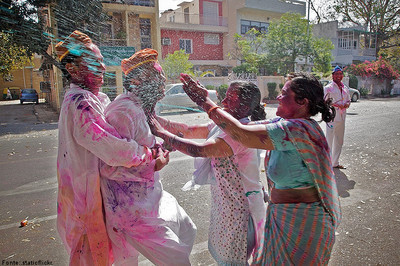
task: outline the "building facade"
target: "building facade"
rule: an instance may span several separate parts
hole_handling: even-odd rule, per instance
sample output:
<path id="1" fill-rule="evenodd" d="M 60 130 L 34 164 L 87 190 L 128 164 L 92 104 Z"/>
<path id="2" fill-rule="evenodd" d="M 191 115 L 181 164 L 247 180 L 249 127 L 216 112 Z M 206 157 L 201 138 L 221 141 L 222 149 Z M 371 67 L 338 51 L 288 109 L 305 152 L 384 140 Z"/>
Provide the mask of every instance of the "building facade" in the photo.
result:
<path id="1" fill-rule="evenodd" d="M 329 22 L 313 25 L 313 32 L 314 36 L 327 38 L 331 40 L 335 47 L 332 53 L 334 60 L 331 62 L 332 66 L 338 65 L 342 67 L 354 63 L 360 63 L 366 60 L 371 61 L 376 60 L 376 41 L 375 36 L 359 27 L 339 28 L 338 21 Z"/>
<path id="2" fill-rule="evenodd" d="M 234 37 L 236 33 L 243 35 L 253 27 L 260 31 L 266 33 L 270 22 L 275 19 L 279 19 L 284 13 L 289 12 L 299 13 L 305 16 L 305 2 L 297 1 L 261 0 L 195 0 L 190 2 L 183 2 L 179 4 L 179 8 L 175 10 L 168 10 L 162 13 L 160 20 L 162 56 L 164 58 L 169 54 L 177 50 L 182 49 L 189 55 L 189 60 L 194 66 L 194 70 L 202 72 L 207 71 L 213 72 L 215 76 L 227 76 L 233 67 L 241 63 L 230 57 L 230 53 L 233 53 L 235 49 Z"/>

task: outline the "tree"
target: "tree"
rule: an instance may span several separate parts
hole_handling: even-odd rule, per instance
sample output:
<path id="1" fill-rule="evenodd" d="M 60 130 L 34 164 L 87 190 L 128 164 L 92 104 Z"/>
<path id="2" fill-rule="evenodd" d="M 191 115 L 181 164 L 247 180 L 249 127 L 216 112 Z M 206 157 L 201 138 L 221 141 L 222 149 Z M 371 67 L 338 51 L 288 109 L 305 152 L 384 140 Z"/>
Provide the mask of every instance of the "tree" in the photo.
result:
<path id="1" fill-rule="evenodd" d="M 320 38 L 313 37 L 312 46 L 312 50 L 311 55 L 310 57 L 314 64 L 313 69 L 314 72 L 329 73 L 331 72 L 331 61 L 333 61 L 332 51 L 334 47 L 333 43 L 329 40 L 328 39 Z"/>
<path id="2" fill-rule="evenodd" d="M 10 43 L 13 43 L 16 47 L 20 47 L 21 51 L 25 51 L 27 57 L 31 57 L 35 53 L 43 56 L 51 63 L 62 69 L 60 64 L 55 60 L 54 56 L 47 53 L 47 48 L 51 41 L 58 42 L 53 31 L 56 30 L 61 38 L 65 37 L 74 30 L 79 29 L 95 39 L 100 31 L 99 29 L 106 17 L 102 10 L 101 1 L 97 0 L 26 0 L 22 1 L 12 0 L 0 1 L 0 17 L 5 18 L 0 25 L 1 32 L 8 34 Z M 47 6 L 54 12 L 55 18 L 57 22 L 57 29 L 50 29 L 45 27 L 46 17 L 44 11 Z"/>
<path id="3" fill-rule="evenodd" d="M 26 51 L 22 48 L 15 45 L 14 43 L 10 42 L 9 34 L 1 32 L 0 35 L 0 45 L 1 49 L 0 58 L 0 76 L 4 78 L 8 76 L 12 70 L 20 69 L 27 64 L 31 62 L 31 58 L 27 56 Z"/>
<path id="4" fill-rule="evenodd" d="M 253 28 L 248 31 L 245 36 L 240 35 L 236 33 L 234 37 L 235 47 L 235 51 L 228 56 L 233 59 L 239 60 L 243 63 L 238 66 L 233 68 L 234 73 L 253 73 L 258 74 L 260 65 L 262 60 L 262 56 L 259 56 L 264 52 L 266 36 L 265 34 L 261 34 L 260 32 Z"/>
<path id="5" fill-rule="evenodd" d="M 365 38 L 365 47 L 371 47 L 370 43 L 376 35 L 376 44 L 377 54 L 381 49 L 385 49 L 392 46 L 388 43 L 390 39 L 400 34 L 400 6 L 398 0 L 334 0 L 333 9 L 330 14 L 335 14 L 341 17 L 341 22 L 350 22 L 363 27 L 366 32 L 372 33 L 372 38 Z"/>
<path id="6" fill-rule="evenodd" d="M 177 50 L 172 54 L 168 54 L 164 60 L 162 64 L 163 69 L 169 79 L 177 79 L 180 77 L 180 73 L 189 73 L 193 67 L 193 63 L 192 65 L 188 60 L 189 58 L 189 54 L 186 54 L 184 50 Z"/>
<path id="7" fill-rule="evenodd" d="M 334 47 L 331 41 L 326 39 L 313 37 L 311 29 L 312 25 L 308 25 L 308 21 L 299 14 L 286 13 L 278 20 L 271 23 L 268 30 L 266 45 L 268 52 L 264 61 L 269 64 L 269 68 L 274 67 L 277 73 L 286 74 L 295 70 L 296 61 L 304 59 L 308 57 L 313 61 L 315 70 L 324 71 L 328 68 L 332 59 L 331 52 L 334 48 Z M 308 35 L 307 27 L 310 27 Z"/>

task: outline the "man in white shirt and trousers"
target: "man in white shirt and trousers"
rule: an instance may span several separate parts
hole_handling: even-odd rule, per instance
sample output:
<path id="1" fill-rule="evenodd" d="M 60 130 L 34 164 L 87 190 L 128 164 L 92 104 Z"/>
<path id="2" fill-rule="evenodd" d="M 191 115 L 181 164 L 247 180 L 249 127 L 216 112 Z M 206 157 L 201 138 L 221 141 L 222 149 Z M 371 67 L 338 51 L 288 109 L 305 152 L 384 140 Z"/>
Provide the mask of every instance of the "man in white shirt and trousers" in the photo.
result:
<path id="1" fill-rule="evenodd" d="M 336 113 L 334 120 L 326 125 L 326 136 L 328 144 L 330 149 L 331 157 L 332 164 L 334 168 L 345 169 L 347 168 L 339 163 L 339 159 L 341 152 L 344 140 L 346 113 L 347 108 L 349 108 L 351 102 L 350 97 L 349 89 L 342 83 L 343 75 L 342 67 L 336 66 L 332 73 L 332 80 L 334 80 L 324 87 L 325 99 L 332 98 L 332 106 L 334 106 Z"/>

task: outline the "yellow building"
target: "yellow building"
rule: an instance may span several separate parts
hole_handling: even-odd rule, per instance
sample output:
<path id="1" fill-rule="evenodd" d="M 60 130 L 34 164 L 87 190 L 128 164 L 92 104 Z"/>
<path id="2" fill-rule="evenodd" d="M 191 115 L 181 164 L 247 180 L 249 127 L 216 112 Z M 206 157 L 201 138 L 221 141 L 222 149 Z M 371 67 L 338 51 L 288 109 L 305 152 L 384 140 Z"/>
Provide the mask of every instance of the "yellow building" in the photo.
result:
<path id="1" fill-rule="evenodd" d="M 120 65 L 122 59 L 130 57 L 135 52 L 145 48 L 152 48 L 160 51 L 159 10 L 158 0 L 126 0 L 124 1 L 116 0 L 102 1 L 103 8 L 109 17 L 106 28 L 101 34 L 101 39 L 100 43 L 96 43 L 102 53 L 106 67 L 106 71 L 102 91 L 108 94 L 111 99 L 123 92 L 123 75 Z M 55 110 L 59 112 L 65 91 L 63 87 L 63 78 L 60 70 L 44 60 L 41 67 L 45 80 L 50 87 L 51 92 L 48 96 L 48 100 Z M 55 54 L 54 47 L 57 43 L 58 35 L 54 15 L 52 10 L 57 7 L 50 5 L 42 10 L 47 15 L 47 26 L 52 29 L 53 40 L 48 49 L 48 54 Z"/>
<path id="2" fill-rule="evenodd" d="M 42 72 L 38 70 L 41 65 L 41 56 L 34 55 L 31 64 L 27 64 L 21 69 L 12 71 L 8 77 L 4 79 L 0 77 L 0 90 L 3 94 L 1 97 L 1 101 L 5 99 L 4 95 L 6 93 L 9 88 L 14 100 L 15 99 L 19 99 L 20 90 L 26 88 L 31 88 L 35 89 L 38 93 L 40 98 L 44 98 L 44 94 L 40 90 L 40 84 L 43 80 Z"/>

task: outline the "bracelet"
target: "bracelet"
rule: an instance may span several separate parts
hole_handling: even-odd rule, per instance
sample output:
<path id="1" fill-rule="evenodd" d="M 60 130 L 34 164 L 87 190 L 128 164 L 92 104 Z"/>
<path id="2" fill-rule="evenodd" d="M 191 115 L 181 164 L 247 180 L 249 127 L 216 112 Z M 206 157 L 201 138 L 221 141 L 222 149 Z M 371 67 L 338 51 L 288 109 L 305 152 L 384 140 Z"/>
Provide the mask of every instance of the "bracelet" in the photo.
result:
<path id="1" fill-rule="evenodd" d="M 211 112 L 216 109 L 221 108 L 220 106 L 213 106 L 215 107 L 211 107 L 207 112 L 207 115 L 210 116 Z"/>

